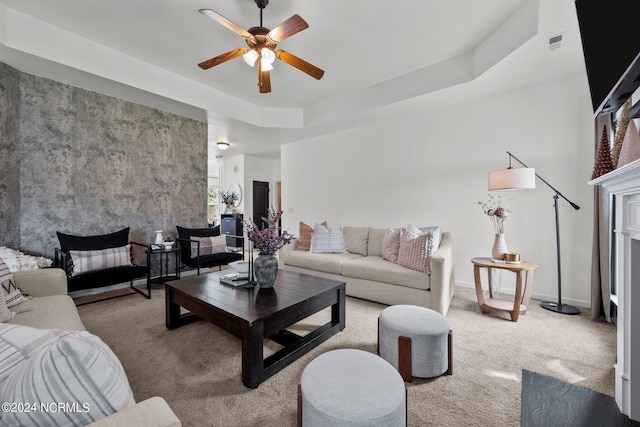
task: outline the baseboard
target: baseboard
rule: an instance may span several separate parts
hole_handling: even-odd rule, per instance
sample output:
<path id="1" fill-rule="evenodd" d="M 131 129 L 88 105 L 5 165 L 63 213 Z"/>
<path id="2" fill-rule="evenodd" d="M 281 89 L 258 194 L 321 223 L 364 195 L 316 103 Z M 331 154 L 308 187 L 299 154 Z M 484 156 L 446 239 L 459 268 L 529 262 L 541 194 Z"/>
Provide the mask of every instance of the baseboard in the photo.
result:
<path id="1" fill-rule="evenodd" d="M 569 298 L 563 296 L 563 303 L 587 309 L 590 309 L 591 305 L 590 301 L 580 300 Z M 557 301 L 557 294 L 552 295 L 537 293 L 532 289 L 531 298 L 541 301 Z M 475 284 L 470 282 L 456 281 L 456 286 L 463 288 L 471 289 L 475 291 Z M 511 295 L 515 295 L 515 288 L 508 286 L 502 286 L 500 290 L 500 294 Z M 483 286 L 483 290 L 487 290 L 486 286 Z M 535 289 L 535 283 L 534 286 Z"/>

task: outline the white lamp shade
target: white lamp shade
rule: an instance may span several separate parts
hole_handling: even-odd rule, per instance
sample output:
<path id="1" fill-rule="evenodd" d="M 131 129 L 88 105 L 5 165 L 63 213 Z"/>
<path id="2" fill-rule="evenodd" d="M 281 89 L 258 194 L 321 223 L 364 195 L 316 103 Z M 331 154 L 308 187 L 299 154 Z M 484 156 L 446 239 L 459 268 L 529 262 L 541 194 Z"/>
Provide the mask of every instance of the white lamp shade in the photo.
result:
<path id="1" fill-rule="evenodd" d="M 259 55 L 258 54 L 255 49 L 250 49 L 247 53 L 243 54 L 243 58 L 248 65 L 252 67 L 253 67 Z"/>
<path id="2" fill-rule="evenodd" d="M 535 189 L 535 168 L 510 168 L 488 172 L 488 191 L 494 191 L 521 190 Z"/>

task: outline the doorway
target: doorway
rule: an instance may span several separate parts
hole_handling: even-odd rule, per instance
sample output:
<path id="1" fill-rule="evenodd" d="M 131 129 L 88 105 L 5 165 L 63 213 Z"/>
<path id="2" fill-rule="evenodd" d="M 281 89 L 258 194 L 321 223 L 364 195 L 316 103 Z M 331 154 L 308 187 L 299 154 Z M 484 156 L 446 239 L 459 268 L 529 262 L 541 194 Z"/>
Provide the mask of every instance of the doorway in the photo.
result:
<path id="1" fill-rule="evenodd" d="M 258 181 L 253 181 L 253 220 L 256 225 L 258 225 L 261 229 L 267 226 L 266 222 L 261 218 L 265 218 L 268 216 L 269 206 L 269 196 L 270 190 L 268 182 Z"/>

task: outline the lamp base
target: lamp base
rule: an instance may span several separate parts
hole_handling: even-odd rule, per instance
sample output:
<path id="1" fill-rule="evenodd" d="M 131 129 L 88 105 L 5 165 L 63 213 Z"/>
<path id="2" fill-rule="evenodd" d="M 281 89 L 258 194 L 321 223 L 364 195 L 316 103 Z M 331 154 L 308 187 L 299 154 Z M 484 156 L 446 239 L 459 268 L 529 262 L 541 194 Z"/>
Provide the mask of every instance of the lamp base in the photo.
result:
<path id="1" fill-rule="evenodd" d="M 563 314 L 572 315 L 576 315 L 580 313 L 579 309 L 573 306 L 566 304 L 559 303 L 546 301 L 547 302 L 541 302 L 541 306 L 545 309 L 559 313 Z"/>

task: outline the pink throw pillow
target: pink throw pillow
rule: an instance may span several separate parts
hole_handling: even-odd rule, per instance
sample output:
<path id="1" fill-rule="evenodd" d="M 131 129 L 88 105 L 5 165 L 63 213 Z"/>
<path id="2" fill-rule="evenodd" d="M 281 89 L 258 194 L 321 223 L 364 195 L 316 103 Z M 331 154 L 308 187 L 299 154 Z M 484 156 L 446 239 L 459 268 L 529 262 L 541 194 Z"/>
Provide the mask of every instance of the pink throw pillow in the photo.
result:
<path id="1" fill-rule="evenodd" d="M 389 229 L 385 234 L 382 240 L 381 250 L 383 258 L 391 262 L 396 263 L 398 259 L 398 255 L 400 244 L 400 229 Z"/>
<path id="2" fill-rule="evenodd" d="M 432 249 L 432 237 L 431 233 L 416 235 L 403 228 L 400 232 L 400 246 L 398 254 L 398 259 L 397 263 L 402 266 L 408 268 L 428 274 L 430 273 L 430 261 Z"/>

